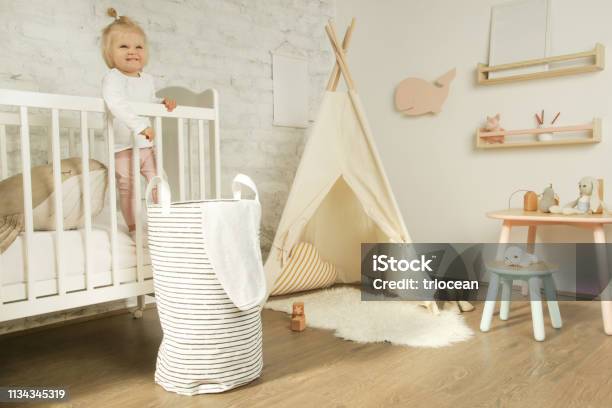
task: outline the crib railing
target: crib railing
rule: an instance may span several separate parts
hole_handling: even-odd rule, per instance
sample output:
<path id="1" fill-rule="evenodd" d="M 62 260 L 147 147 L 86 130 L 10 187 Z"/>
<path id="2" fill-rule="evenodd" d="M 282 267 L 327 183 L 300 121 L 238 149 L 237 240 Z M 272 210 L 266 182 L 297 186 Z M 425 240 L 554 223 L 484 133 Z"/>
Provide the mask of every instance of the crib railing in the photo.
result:
<path id="1" fill-rule="evenodd" d="M 134 178 L 136 233 L 136 282 L 121 282 L 118 275 L 117 258 L 117 240 L 118 236 L 113 128 L 110 113 L 105 124 L 95 123 L 95 127 L 103 126 L 106 136 L 108 183 L 110 216 L 111 286 L 94 287 L 91 262 L 92 226 L 89 162 L 94 133 L 88 113 L 105 114 L 106 110 L 103 99 L 8 90 L 0 90 L 0 107 L 18 107 L 18 124 L 15 118 L 16 114 L 0 113 L 0 178 L 6 178 L 8 174 L 7 161 L 7 136 L 6 125 L 18 125 L 20 130 L 21 169 L 23 176 L 24 225 L 24 272 L 26 289 L 24 299 L 3 304 L 1 278 L 0 281 L 0 321 L 12 319 L 133 296 L 139 296 L 152 291 L 152 283 L 144 278 L 141 179 L 138 175 Z M 33 213 L 31 172 L 30 126 L 48 125 L 50 129 L 50 161 L 53 167 L 55 222 L 55 264 L 57 275 L 57 296 L 36 297 L 36 279 L 31 268 L 32 263 Z M 68 292 L 62 251 L 64 230 L 63 225 L 63 214 L 60 141 L 60 111 L 75 111 L 79 113 L 79 126 L 69 126 L 73 135 L 76 129 L 80 127 L 81 155 L 83 171 L 82 182 L 84 217 L 84 250 L 85 294 L 80 291 Z M 181 200 L 186 199 L 185 192 L 184 156 L 185 121 L 197 121 L 200 199 L 206 199 L 205 172 L 204 123 L 209 122 L 209 173 L 211 195 L 218 199 L 220 191 L 219 129 L 218 97 L 216 90 L 205 91 L 207 107 L 178 106 L 173 112 L 168 112 L 162 104 L 131 103 L 136 114 L 154 118 L 156 162 L 158 174 L 163 174 L 163 143 L 162 120 L 173 118 L 177 120 L 177 133 L 179 177 L 179 195 Z M 140 175 L 139 149 L 133 149 L 133 174 Z M 39 110 L 50 110 L 50 122 L 40 119 Z M 37 110 L 36 115 L 29 115 L 29 110 Z"/>

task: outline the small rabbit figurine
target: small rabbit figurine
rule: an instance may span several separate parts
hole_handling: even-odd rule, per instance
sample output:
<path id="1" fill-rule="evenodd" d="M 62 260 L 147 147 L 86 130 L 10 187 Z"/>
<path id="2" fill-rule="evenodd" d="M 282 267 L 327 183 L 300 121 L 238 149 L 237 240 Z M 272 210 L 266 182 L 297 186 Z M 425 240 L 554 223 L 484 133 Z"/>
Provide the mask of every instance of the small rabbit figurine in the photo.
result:
<path id="1" fill-rule="evenodd" d="M 541 196 L 539 204 L 539 210 L 544 213 L 550 213 L 550 208 L 553 206 L 558 205 L 558 200 L 553 189 L 552 184 L 545 188 Z"/>
<path id="2" fill-rule="evenodd" d="M 481 130 L 485 132 L 503 131 L 504 129 L 500 127 L 500 114 L 498 113 L 493 117 L 487 116 L 486 124 Z M 486 137 L 485 139 L 487 143 L 505 143 L 505 136 L 501 135 L 502 136 L 494 136 Z"/>

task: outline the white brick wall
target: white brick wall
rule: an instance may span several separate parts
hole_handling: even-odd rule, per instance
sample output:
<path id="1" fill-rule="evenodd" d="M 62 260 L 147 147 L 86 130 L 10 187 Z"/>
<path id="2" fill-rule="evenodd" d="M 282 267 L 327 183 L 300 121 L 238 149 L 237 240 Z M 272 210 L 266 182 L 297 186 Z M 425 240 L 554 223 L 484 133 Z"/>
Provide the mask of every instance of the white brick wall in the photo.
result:
<path id="1" fill-rule="evenodd" d="M 297 50 L 309 59 L 311 94 L 311 119 L 316 112 L 333 60 L 324 31 L 324 23 L 335 14 L 335 0 L 121 0 L 109 1 L 87 0 L 0 0 L 0 88 L 7 88 L 88 96 L 99 96 L 101 80 L 107 69 L 99 52 L 100 31 L 112 20 L 106 14 L 106 9 L 111 6 L 140 23 L 149 37 L 150 47 L 150 62 L 145 70 L 155 76 L 159 88 L 167 86 L 184 86 L 198 92 L 213 87 L 220 92 L 222 171 L 224 189 L 232 175 L 239 171 L 251 175 L 259 186 L 263 207 L 262 247 L 267 253 L 300 157 L 305 134 L 304 130 L 272 126 L 272 106 L 271 51 L 281 46 L 290 50 Z M 32 159 L 38 164 L 47 157 L 44 137 L 32 144 Z M 15 137 L 9 143 L 9 154 L 18 153 L 19 143 Z M 13 325 L 8 329 L 0 327 L 0 332 L 14 330 L 21 325 Z M 10 166 L 14 173 L 20 167 L 16 161 Z M 46 319 L 45 323 L 67 318 L 63 315 L 56 319 Z"/>
<path id="2" fill-rule="evenodd" d="M 185 86 L 197 92 L 214 86 L 220 92 L 222 145 L 223 187 L 227 185 L 230 177 L 238 171 L 252 175 L 260 188 L 264 211 L 262 243 L 266 253 L 282 210 L 301 152 L 305 130 L 272 127 L 272 104 L 271 51 L 281 47 L 298 51 L 308 57 L 311 83 L 311 118 L 315 114 L 332 62 L 331 53 L 324 32 L 324 23 L 335 14 L 335 0 L 132 0 L 128 1 L 60 0 L 0 0 L 0 35 L 3 55 L 0 59 L 0 87 L 77 95 L 99 95 L 101 79 L 107 69 L 99 55 L 100 30 L 112 20 L 105 13 L 109 6 L 116 8 L 120 15 L 128 15 L 142 25 L 150 40 L 150 61 L 146 70 L 156 77 L 158 87 Z M 33 158 L 38 161 L 46 159 L 46 146 L 40 137 L 40 143 L 33 143 Z M 18 140 L 10 140 L 9 145 L 10 152 L 18 152 Z M 9 166 L 14 172 L 20 167 L 16 161 Z"/>

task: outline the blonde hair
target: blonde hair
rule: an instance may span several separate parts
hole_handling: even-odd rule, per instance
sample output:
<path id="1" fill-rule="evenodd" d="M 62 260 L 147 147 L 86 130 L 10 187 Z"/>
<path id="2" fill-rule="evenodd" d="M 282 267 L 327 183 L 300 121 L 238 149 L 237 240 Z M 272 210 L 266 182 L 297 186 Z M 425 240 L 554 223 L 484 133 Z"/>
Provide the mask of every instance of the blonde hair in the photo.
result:
<path id="1" fill-rule="evenodd" d="M 111 55 L 111 48 L 113 36 L 118 32 L 135 32 L 143 36 L 145 44 L 145 50 L 147 47 L 147 38 L 143 29 L 135 22 L 126 16 L 118 16 L 117 11 L 113 8 L 108 8 L 107 13 L 108 16 L 114 18 L 114 21 L 102 30 L 101 46 L 103 59 L 109 68 L 114 68 L 114 64 Z M 144 65 L 146 65 L 148 58 L 148 52 L 145 55 Z"/>

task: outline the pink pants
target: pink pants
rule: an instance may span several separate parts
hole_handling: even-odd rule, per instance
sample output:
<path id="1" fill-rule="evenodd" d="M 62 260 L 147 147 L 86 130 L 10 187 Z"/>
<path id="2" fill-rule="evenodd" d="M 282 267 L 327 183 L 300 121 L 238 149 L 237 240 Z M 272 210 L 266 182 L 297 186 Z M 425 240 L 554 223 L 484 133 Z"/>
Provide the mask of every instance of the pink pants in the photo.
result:
<path id="1" fill-rule="evenodd" d="M 132 149 L 127 149 L 122 151 L 115 153 L 115 163 L 116 177 L 120 198 L 120 205 L 123 216 L 130 231 L 135 230 L 134 205 L 134 192 L 133 167 L 132 163 L 133 155 Z M 156 162 L 153 148 L 140 148 L 140 173 L 145 177 L 148 183 L 156 174 Z M 153 198 L 156 202 L 155 192 L 153 192 Z"/>

